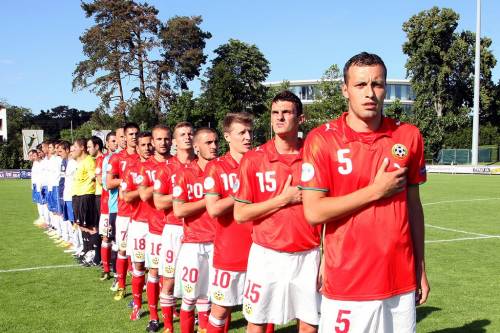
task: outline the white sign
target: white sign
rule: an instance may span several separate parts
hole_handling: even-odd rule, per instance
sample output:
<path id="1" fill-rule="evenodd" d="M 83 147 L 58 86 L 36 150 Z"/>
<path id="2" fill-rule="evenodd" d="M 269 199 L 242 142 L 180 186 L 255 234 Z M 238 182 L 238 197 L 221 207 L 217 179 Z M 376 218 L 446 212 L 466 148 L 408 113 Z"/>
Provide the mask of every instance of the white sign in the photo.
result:
<path id="1" fill-rule="evenodd" d="M 428 173 L 440 173 L 463 174 L 473 174 L 494 175 L 500 175 L 500 166 L 482 166 L 460 165 L 427 165 L 426 168 Z"/>
<path id="2" fill-rule="evenodd" d="M 33 149 L 36 149 L 37 145 L 39 145 L 43 140 L 43 130 L 22 130 L 23 146 L 23 156 L 24 160 L 28 160 L 28 152 Z"/>

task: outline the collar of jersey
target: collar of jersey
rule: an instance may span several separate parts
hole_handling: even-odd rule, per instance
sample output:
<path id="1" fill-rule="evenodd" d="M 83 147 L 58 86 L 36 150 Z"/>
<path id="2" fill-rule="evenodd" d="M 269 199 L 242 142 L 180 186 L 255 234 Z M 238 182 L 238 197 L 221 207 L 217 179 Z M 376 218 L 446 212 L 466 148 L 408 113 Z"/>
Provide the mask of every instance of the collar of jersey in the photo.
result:
<path id="1" fill-rule="evenodd" d="M 344 143 L 347 143 L 357 141 L 368 144 L 372 144 L 379 139 L 383 137 L 392 137 L 391 119 L 383 116 L 380 128 L 375 132 L 368 134 L 360 133 L 355 131 L 349 127 L 346 121 L 347 112 L 342 114 L 340 123 L 342 127 L 343 138 L 342 138 Z"/>
<path id="2" fill-rule="evenodd" d="M 269 158 L 269 161 L 273 162 L 276 161 L 280 161 L 284 163 L 285 164 L 290 165 L 297 161 L 303 160 L 302 159 L 302 154 L 303 144 L 302 140 L 299 140 L 300 144 L 300 150 L 299 154 L 296 154 L 294 159 L 290 162 L 283 158 L 281 158 L 281 154 L 279 154 L 275 146 L 275 142 L 274 139 L 271 139 L 262 146 L 263 150 L 265 151 Z"/>
<path id="3" fill-rule="evenodd" d="M 237 169 L 239 167 L 239 163 L 233 158 L 229 151 L 223 156 L 224 158 L 232 169 Z"/>

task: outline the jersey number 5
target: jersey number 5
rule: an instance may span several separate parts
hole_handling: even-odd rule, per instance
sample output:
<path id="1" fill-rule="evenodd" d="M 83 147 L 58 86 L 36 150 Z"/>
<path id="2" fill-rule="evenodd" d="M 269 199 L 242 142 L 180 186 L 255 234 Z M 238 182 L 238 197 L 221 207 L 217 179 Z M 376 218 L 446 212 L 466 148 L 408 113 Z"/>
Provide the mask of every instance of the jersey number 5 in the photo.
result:
<path id="1" fill-rule="evenodd" d="M 338 167 L 338 172 L 343 175 L 347 175 L 351 173 L 352 171 L 352 160 L 344 155 L 350 154 L 350 149 L 341 149 L 337 151 L 337 159 L 339 164 L 343 164 Z"/>

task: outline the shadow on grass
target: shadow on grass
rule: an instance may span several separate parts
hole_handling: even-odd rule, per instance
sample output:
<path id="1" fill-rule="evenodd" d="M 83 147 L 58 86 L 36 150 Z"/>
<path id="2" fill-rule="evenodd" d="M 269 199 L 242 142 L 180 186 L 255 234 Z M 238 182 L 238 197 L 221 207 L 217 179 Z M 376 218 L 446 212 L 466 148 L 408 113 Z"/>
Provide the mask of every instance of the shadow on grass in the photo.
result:
<path id="1" fill-rule="evenodd" d="M 437 311 L 441 311 L 441 308 L 434 307 L 430 306 L 420 306 L 416 308 L 417 323 L 421 321 L 431 314 L 432 313 Z"/>
<path id="2" fill-rule="evenodd" d="M 486 333 L 487 331 L 485 327 L 492 323 L 491 322 L 491 321 L 487 319 L 482 319 L 484 320 L 476 320 L 462 326 L 461 327 L 449 328 L 433 331 L 430 333 Z"/>

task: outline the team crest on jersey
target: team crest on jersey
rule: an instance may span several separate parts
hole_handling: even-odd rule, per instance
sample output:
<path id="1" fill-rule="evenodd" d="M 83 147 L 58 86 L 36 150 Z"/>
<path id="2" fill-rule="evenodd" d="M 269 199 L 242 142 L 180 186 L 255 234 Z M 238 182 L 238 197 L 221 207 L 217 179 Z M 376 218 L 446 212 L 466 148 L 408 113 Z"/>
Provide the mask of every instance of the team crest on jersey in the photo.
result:
<path id="1" fill-rule="evenodd" d="M 306 182 L 310 181 L 314 176 L 315 172 L 313 165 L 309 163 L 304 163 L 302 164 L 301 181 Z"/>
<path id="2" fill-rule="evenodd" d="M 244 311 L 247 315 L 251 315 L 253 313 L 253 309 L 251 304 L 246 303 L 243 305 L 243 309 Z"/>
<path id="3" fill-rule="evenodd" d="M 126 241 L 122 241 L 120 244 L 120 248 L 123 249 L 127 247 L 127 245 Z"/>
<path id="4" fill-rule="evenodd" d="M 174 197 L 177 197 L 181 195 L 182 193 L 182 188 L 179 186 L 175 186 L 173 189 L 173 193 L 172 193 Z"/>
<path id="5" fill-rule="evenodd" d="M 120 187 L 122 190 L 126 190 L 127 188 L 127 184 L 124 182 L 123 181 L 120 185 Z"/>
<path id="6" fill-rule="evenodd" d="M 154 190 L 156 190 L 160 189 L 161 185 L 160 179 L 159 181 L 158 179 L 154 181 Z"/>
<path id="7" fill-rule="evenodd" d="M 136 185 L 137 184 L 141 184 L 143 182 L 144 178 L 142 175 L 138 175 L 135 180 Z"/>
<path id="8" fill-rule="evenodd" d="M 223 301 L 224 299 L 225 298 L 223 293 L 219 290 L 218 290 L 213 293 L 213 298 L 217 300 L 218 301 Z"/>
<path id="9" fill-rule="evenodd" d="M 135 254 L 135 258 L 138 260 L 140 260 L 144 259 L 144 253 L 142 252 L 136 252 Z"/>
<path id="10" fill-rule="evenodd" d="M 107 165 L 107 170 L 108 172 L 112 170 L 112 165 L 110 164 Z"/>
<path id="11" fill-rule="evenodd" d="M 405 159 L 408 155 L 408 149 L 402 144 L 397 143 L 397 144 L 394 145 L 391 150 L 392 156 L 397 159 L 401 160 Z"/>
<path id="12" fill-rule="evenodd" d="M 215 186 L 215 182 L 213 178 L 209 176 L 205 178 L 203 186 L 204 186 L 205 190 L 209 190 L 213 188 Z"/>
<path id="13" fill-rule="evenodd" d="M 152 262 L 154 265 L 158 265 L 159 264 L 159 260 L 158 257 L 154 257 L 152 260 Z"/>
<path id="14" fill-rule="evenodd" d="M 96 174 L 100 174 L 101 172 L 101 168 L 96 168 L 95 171 Z"/>

